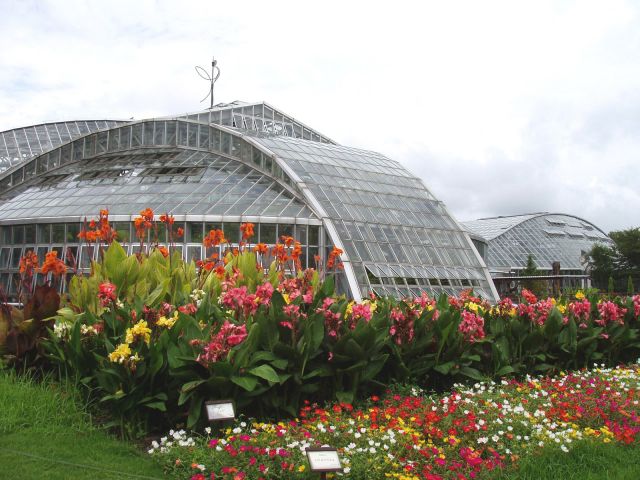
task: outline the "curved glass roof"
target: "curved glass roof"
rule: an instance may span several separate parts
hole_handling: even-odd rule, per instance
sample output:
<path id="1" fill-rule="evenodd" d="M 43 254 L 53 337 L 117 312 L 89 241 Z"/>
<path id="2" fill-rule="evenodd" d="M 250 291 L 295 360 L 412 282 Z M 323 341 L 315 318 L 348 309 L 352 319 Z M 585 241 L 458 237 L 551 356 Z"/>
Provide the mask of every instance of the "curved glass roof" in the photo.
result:
<path id="1" fill-rule="evenodd" d="M 492 270 L 506 270 L 521 269 L 526 266 L 528 255 L 532 255 L 538 267 L 542 270 L 550 270 L 553 262 L 559 261 L 562 270 L 583 270 L 580 258 L 582 253 L 590 251 L 595 243 L 611 244 L 612 242 L 604 232 L 593 224 L 581 218 L 571 215 L 555 213 L 536 213 L 524 215 L 488 218 L 463 223 L 469 229 L 485 237 L 489 242 L 487 265 Z"/>
<path id="2" fill-rule="evenodd" d="M 95 215 L 98 209 L 108 207 L 113 216 L 132 216 L 146 206 L 190 221 L 213 217 L 244 221 L 289 219 L 295 223 L 322 223 L 326 239 L 320 245 L 335 245 L 344 250 L 345 274 L 352 296 L 359 299 L 371 292 L 399 296 L 458 292 L 471 287 L 480 295 L 497 300 L 497 294 L 485 266 L 466 233 L 421 181 L 396 162 L 378 153 L 341 146 L 264 103 L 244 104 L 235 102 L 209 111 L 170 118 L 136 121 L 80 137 L 33 158 L 25 160 L 0 174 L 0 222 L 13 224 L 44 218 L 78 218 Z"/>
<path id="3" fill-rule="evenodd" d="M 178 216 L 201 216 L 226 218 L 244 216 L 260 217 L 315 218 L 311 210 L 301 201 L 267 175 L 243 163 L 209 152 L 178 149 L 140 149 L 118 154 L 101 155 L 77 164 L 67 165 L 57 169 L 54 174 L 39 177 L 20 193 L 0 205 L 0 220 L 51 217 L 93 217 L 101 208 L 108 208 L 111 215 L 132 215 L 149 206 L 159 213 L 168 213 Z"/>
<path id="4" fill-rule="evenodd" d="M 48 123 L 0 132 L 0 172 L 1 172 L 26 160 L 69 141 L 92 132 L 108 129 L 127 122 L 108 120 L 89 120 L 85 121 L 77 121 Z"/>
<path id="5" fill-rule="evenodd" d="M 446 210 L 443 204 L 432 195 L 420 180 L 412 175 L 397 162 L 375 152 L 336 145 L 320 144 L 303 140 L 272 136 L 255 138 L 257 142 L 265 147 L 287 166 L 310 202 L 318 207 L 319 213 L 344 245 L 361 291 L 405 296 L 422 289 L 434 294 L 443 292 L 454 293 L 472 286 L 478 294 L 489 298 L 494 297 L 491 284 L 484 267 L 468 237 Z"/>

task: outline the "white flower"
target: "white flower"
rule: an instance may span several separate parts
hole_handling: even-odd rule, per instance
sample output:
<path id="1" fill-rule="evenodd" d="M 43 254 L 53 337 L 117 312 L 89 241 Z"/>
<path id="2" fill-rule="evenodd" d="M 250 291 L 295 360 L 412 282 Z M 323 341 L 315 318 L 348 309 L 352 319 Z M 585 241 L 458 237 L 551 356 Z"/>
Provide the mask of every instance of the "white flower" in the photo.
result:
<path id="1" fill-rule="evenodd" d="M 560 447 L 563 452 L 567 453 L 570 450 L 564 445 L 564 444 L 560 446 L 562 447 Z"/>

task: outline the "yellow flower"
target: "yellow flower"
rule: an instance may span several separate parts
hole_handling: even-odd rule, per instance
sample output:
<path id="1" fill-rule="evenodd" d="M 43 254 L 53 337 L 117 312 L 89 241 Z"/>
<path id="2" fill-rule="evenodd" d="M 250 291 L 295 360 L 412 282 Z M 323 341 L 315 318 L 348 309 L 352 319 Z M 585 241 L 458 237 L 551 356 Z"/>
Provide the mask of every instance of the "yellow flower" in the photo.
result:
<path id="1" fill-rule="evenodd" d="M 470 302 L 465 306 L 469 309 L 469 310 L 473 312 L 477 312 L 479 307 L 476 303 Z"/>
<path id="2" fill-rule="evenodd" d="M 108 355 L 110 361 L 114 363 L 122 363 L 126 360 L 131 356 L 131 350 L 128 344 L 124 343 L 118 345 L 116 349 Z"/>
<path id="3" fill-rule="evenodd" d="M 355 302 L 353 301 L 351 301 L 347 306 L 346 310 L 345 311 L 344 318 L 348 318 L 351 315 L 353 306 Z"/>
<path id="4" fill-rule="evenodd" d="M 156 324 L 160 327 L 165 327 L 168 329 L 172 328 L 175 323 L 177 320 L 179 315 L 178 311 L 175 311 L 172 317 L 168 318 L 164 317 L 166 316 L 161 316 L 158 320 Z"/>
<path id="5" fill-rule="evenodd" d="M 564 305 L 557 305 L 557 309 L 561 312 L 560 313 L 564 314 L 566 311 L 566 306 Z"/>
<path id="6" fill-rule="evenodd" d="M 585 294 L 581 291 L 583 290 L 578 290 L 575 295 L 575 298 L 579 300 L 583 300 L 585 298 Z"/>
<path id="7" fill-rule="evenodd" d="M 128 328 L 126 332 L 126 337 L 125 341 L 129 344 L 132 343 L 139 338 L 143 339 L 145 343 L 149 344 L 150 340 L 151 329 L 148 328 L 146 320 L 141 320 L 132 327 L 133 328 Z"/>
<path id="8" fill-rule="evenodd" d="M 289 295 L 287 293 L 283 293 L 282 296 L 285 301 L 286 304 L 290 304 L 291 302 Z"/>
<path id="9" fill-rule="evenodd" d="M 298 468 L 298 472 L 304 472 L 305 470 L 305 465 L 300 465 Z"/>

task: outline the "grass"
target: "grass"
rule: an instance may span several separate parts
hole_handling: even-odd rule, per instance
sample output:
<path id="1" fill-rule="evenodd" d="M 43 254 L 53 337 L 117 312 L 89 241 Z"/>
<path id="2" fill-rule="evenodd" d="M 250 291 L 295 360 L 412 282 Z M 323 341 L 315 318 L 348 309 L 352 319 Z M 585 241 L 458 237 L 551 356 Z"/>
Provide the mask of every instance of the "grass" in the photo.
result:
<path id="1" fill-rule="evenodd" d="M 88 415 L 82 412 L 82 407 L 77 397 L 56 383 L 47 381 L 39 382 L 29 378 L 17 377 L 12 373 L 0 371 L 0 479 L 43 479 L 58 480 L 75 479 L 93 479 L 122 480 L 138 478 L 163 478 L 162 468 L 133 445 L 118 440 L 92 424 Z"/>
<path id="2" fill-rule="evenodd" d="M 619 443 L 585 442 L 572 443 L 571 450 L 565 455 L 556 448 L 547 448 L 541 454 L 524 457 L 519 460 L 517 468 L 507 470 L 501 475 L 495 475 L 500 480 L 600 480 L 621 480 L 640 479 L 640 448 L 637 444 L 628 446 Z"/>

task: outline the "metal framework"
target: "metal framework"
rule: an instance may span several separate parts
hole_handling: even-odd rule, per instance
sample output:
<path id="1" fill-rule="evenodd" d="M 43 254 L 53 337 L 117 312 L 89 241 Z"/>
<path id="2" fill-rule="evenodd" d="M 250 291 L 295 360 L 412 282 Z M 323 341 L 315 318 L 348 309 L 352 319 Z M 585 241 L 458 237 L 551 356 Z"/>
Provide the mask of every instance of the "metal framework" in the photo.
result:
<path id="1" fill-rule="evenodd" d="M 469 287 L 490 300 L 498 297 L 484 263 L 467 234 L 425 185 L 397 162 L 374 152 L 342 146 L 267 104 L 234 102 L 193 114 L 131 122 L 81 136 L 17 162 L 0 174 L 0 274 L 12 275 L 17 251 L 29 244 L 39 250 L 57 245 L 51 232 L 50 242 L 38 243 L 38 229 L 66 225 L 64 248 L 75 248 L 73 233 L 84 216 L 94 216 L 98 209 L 108 207 L 116 221 L 129 225 L 135 213 L 148 205 L 158 212 L 173 214 L 189 230 L 217 222 L 236 232 L 240 222 L 257 221 L 271 237 L 272 225 L 305 236 L 305 248 L 324 257 L 329 244 L 343 248 L 344 278 L 347 283 L 346 293 L 358 300 L 370 293 L 400 297 L 421 294 L 456 293 Z M 198 244 L 184 240 L 185 257 L 190 248 L 197 252 Z M 313 226 L 320 226 L 317 240 L 309 241 Z"/>

